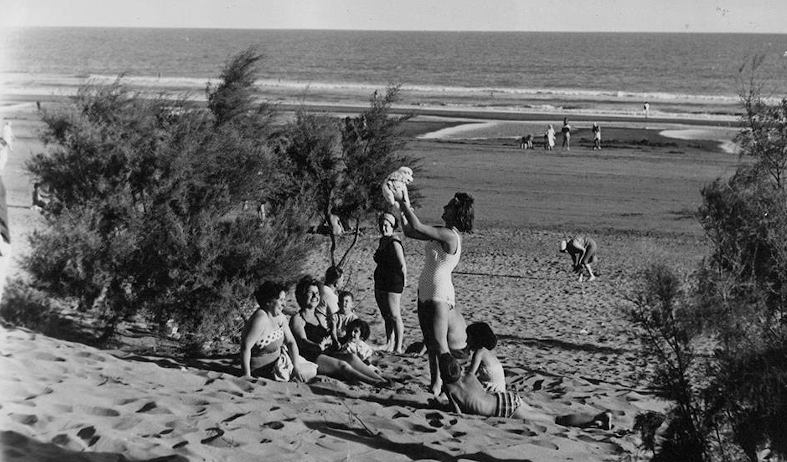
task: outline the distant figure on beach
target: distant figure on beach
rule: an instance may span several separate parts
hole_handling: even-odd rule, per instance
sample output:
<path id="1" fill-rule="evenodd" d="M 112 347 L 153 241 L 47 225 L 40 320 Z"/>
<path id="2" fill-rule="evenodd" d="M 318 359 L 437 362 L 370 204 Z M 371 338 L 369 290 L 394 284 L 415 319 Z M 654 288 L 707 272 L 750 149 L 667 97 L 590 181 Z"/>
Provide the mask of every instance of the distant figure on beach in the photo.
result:
<path id="1" fill-rule="evenodd" d="M 563 125 L 561 130 L 563 139 L 562 143 L 562 147 L 567 150 L 570 150 L 570 145 L 571 129 L 570 125 L 567 120 L 567 118 L 564 118 Z"/>
<path id="2" fill-rule="evenodd" d="M 601 150 L 601 131 L 599 126 L 597 122 L 594 122 L 592 127 L 593 139 L 593 150 Z"/>
<path id="3" fill-rule="evenodd" d="M 504 370 L 502 365 L 494 352 L 497 342 L 497 338 L 489 325 L 483 322 L 477 322 L 468 326 L 466 330 L 467 336 L 467 348 L 472 354 L 472 358 L 470 367 L 468 374 L 476 375 L 486 391 L 494 393 L 501 392 L 505 392 L 506 386 Z"/>
<path id="4" fill-rule="evenodd" d="M 443 226 L 433 226 L 422 224 L 407 200 L 398 202 L 402 215 L 403 228 L 406 236 L 418 240 L 426 241 L 424 261 L 418 284 L 418 319 L 427 348 L 430 370 L 430 391 L 437 397 L 442 391 L 442 381 L 439 374 L 438 357 L 442 354 L 464 349 L 466 345 L 466 325 L 463 317 L 455 302 L 455 296 L 452 273 L 461 258 L 462 246 L 460 232 L 472 231 L 474 215 L 473 203 L 474 199 L 468 193 L 458 192 L 443 208 Z"/>
<path id="5" fill-rule="evenodd" d="M 578 235 L 566 241 L 564 239 L 560 244 L 560 253 L 569 253 L 572 259 L 573 271 L 579 275 L 579 281 L 582 282 L 584 274 L 583 270 L 586 270 L 589 276 L 589 281 L 593 281 L 596 277 L 593 273 L 590 264 L 595 262 L 597 246 L 595 241 L 591 238 L 580 235 Z"/>
<path id="6" fill-rule="evenodd" d="M 2 137 L 7 144 L 9 149 L 12 151 L 14 150 L 15 136 L 14 136 L 10 121 L 6 121 L 3 130 Z"/>
<path id="7" fill-rule="evenodd" d="M 554 418 L 528 405 L 518 394 L 511 392 L 499 392 L 491 393 L 486 390 L 475 375 L 463 372 L 461 366 L 451 354 L 447 353 L 440 356 L 439 363 L 440 372 L 444 382 L 443 389 L 454 412 L 462 414 L 478 415 L 492 417 L 519 419 L 530 421 L 553 422 L 559 425 L 586 428 L 612 429 L 612 412 L 601 412 L 595 415 L 589 414 L 572 414 L 560 416 Z"/>
<path id="8" fill-rule="evenodd" d="M 552 125 L 553 124 L 549 124 L 546 131 L 544 136 L 545 140 L 545 150 L 553 150 L 556 142 L 556 136 L 555 131 Z"/>
<path id="9" fill-rule="evenodd" d="M 301 355 L 307 360 L 317 364 L 317 373 L 348 381 L 359 381 L 374 385 L 381 385 L 389 382 L 353 354 L 338 351 L 339 345 L 333 344 L 327 318 L 324 312 L 320 312 L 316 310 L 320 303 L 320 283 L 310 276 L 305 276 L 297 283 L 295 291 L 296 300 L 299 306 L 299 311 L 290 318 L 290 328 L 297 344 Z"/>
<path id="10" fill-rule="evenodd" d="M 6 166 L 8 160 L 10 148 L 4 139 L 0 137 L 0 175 L 2 175 Z"/>
<path id="11" fill-rule="evenodd" d="M 241 364 L 244 377 L 261 377 L 278 381 L 308 381 L 317 375 L 317 365 L 307 361 L 299 355 L 299 350 L 282 310 L 287 296 L 288 286 L 270 281 L 266 281 L 257 288 L 254 295 L 259 306 L 246 323 L 242 333 L 241 348 Z"/>
<path id="12" fill-rule="evenodd" d="M 645 102 L 643 106 L 644 117 L 647 119 L 649 116 L 649 110 L 650 106 L 648 102 Z"/>
<path id="13" fill-rule="evenodd" d="M 534 136 L 531 134 L 527 134 L 520 139 L 520 149 L 533 149 L 533 140 Z"/>
<path id="14" fill-rule="evenodd" d="M 11 260 L 11 247 L 10 230 L 8 218 L 8 211 L 6 199 L 6 191 L 1 175 L 0 177 L 0 301 L 2 299 L 7 273 Z"/>
<path id="15" fill-rule="evenodd" d="M 401 298 L 406 282 L 407 270 L 402 243 L 400 239 L 393 234 L 397 226 L 397 221 L 394 215 L 389 213 L 382 213 L 378 220 L 379 231 L 381 235 L 378 246 L 373 257 L 376 264 L 374 272 L 374 280 L 375 300 L 385 323 L 386 341 L 384 351 L 403 353 L 404 327 L 401 312 Z"/>

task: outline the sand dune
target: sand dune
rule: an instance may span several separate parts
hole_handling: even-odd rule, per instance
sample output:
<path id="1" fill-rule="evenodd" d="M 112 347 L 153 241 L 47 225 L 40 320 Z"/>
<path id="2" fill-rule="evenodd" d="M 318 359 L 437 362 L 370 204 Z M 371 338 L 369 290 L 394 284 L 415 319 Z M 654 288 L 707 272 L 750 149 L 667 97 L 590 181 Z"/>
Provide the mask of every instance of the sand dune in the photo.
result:
<path id="1" fill-rule="evenodd" d="M 475 194 L 477 205 L 477 230 L 463 239 L 464 254 L 455 274 L 457 305 L 468 321 L 488 321 L 500 337 L 497 353 L 504 365 L 509 389 L 521 393 L 529 404 L 552 415 L 612 410 L 616 431 L 584 430 L 539 423 L 459 415 L 436 408 L 427 392 L 426 358 L 381 354 L 376 364 L 395 381 L 388 389 L 345 384 L 322 376 L 308 384 L 243 380 L 232 355 L 187 361 L 175 357 L 142 355 L 137 347 L 118 351 L 103 351 L 7 325 L 0 328 L 0 433 L 5 461 L 214 460 L 614 460 L 638 454 L 638 436 L 630 432 L 636 413 L 666 408 L 648 388 L 649 364 L 639 350 L 635 331 L 624 316 L 637 271 L 650 261 L 662 261 L 690 270 L 703 255 L 698 225 L 690 219 L 702 184 L 734 167 L 738 158 L 679 140 L 668 145 L 653 131 L 609 127 L 605 132 L 612 145 L 602 152 L 591 152 L 580 134 L 571 152 L 520 151 L 510 140 L 416 140 L 407 148 L 424 160 L 424 169 L 415 180 L 425 197 L 420 209 L 423 220 L 434 223 L 445 201 L 459 188 Z M 22 167 L 25 159 L 42 148 L 34 136 L 39 125 L 31 102 L 22 110 L 13 107 L 4 114 L 13 116 L 19 146 L 11 158 L 5 175 L 16 254 L 26 253 L 26 237 L 41 220 L 29 207 L 31 184 Z M 356 293 L 359 313 L 372 324 L 373 343 L 383 343 L 382 321 L 374 302 L 371 279 L 376 233 L 364 234 L 354 255 L 348 287 Z M 580 284 L 570 275 L 567 257 L 556 252 L 558 240 L 575 231 L 591 232 L 601 244 L 597 282 Z M 421 339 L 415 312 L 415 279 L 420 272 L 422 244 L 404 240 L 411 281 L 402 297 L 407 344 Z M 313 273 L 320 274 L 328 262 L 316 261 Z M 634 143 L 648 136 L 658 144 Z"/>

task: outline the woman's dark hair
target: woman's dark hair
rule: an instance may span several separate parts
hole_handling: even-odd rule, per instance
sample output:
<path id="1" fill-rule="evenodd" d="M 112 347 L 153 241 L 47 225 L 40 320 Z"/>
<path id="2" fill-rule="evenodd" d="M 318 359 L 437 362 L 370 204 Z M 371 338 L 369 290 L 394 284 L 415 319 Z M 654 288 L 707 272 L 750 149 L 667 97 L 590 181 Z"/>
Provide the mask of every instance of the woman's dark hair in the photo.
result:
<path id="1" fill-rule="evenodd" d="M 329 285 L 333 285 L 340 279 L 343 274 L 343 270 L 337 266 L 330 266 L 325 273 L 325 277 L 324 284 Z"/>
<path id="2" fill-rule="evenodd" d="M 255 289 L 254 296 L 259 306 L 264 307 L 270 301 L 279 297 L 281 292 L 287 292 L 289 289 L 288 285 L 280 282 L 269 281 L 265 281 Z"/>
<path id="3" fill-rule="evenodd" d="M 467 344 L 470 349 L 477 349 L 481 347 L 491 350 L 495 348 L 497 343 L 497 338 L 489 325 L 483 322 L 478 322 L 469 325 L 466 329 L 467 337 Z"/>
<path id="4" fill-rule="evenodd" d="M 304 275 L 297 283 L 295 289 L 295 293 L 296 301 L 301 309 L 307 305 L 306 295 L 309 287 L 314 286 L 320 288 L 320 282 L 316 279 L 310 275 Z"/>
<path id="5" fill-rule="evenodd" d="M 462 232 L 471 232 L 473 228 L 474 214 L 474 210 L 473 206 L 474 200 L 472 196 L 463 192 L 457 192 L 454 197 L 456 201 L 456 222 L 455 224 L 457 229 Z"/>
<path id="6" fill-rule="evenodd" d="M 345 329 L 346 334 L 348 338 L 353 329 L 359 328 L 361 333 L 361 339 L 365 341 L 369 339 L 370 333 L 370 328 L 369 324 L 365 321 L 361 319 L 354 319 L 348 323 Z"/>
<path id="7" fill-rule="evenodd" d="M 385 218 L 387 215 L 392 217 L 393 219 L 393 224 L 392 229 L 396 230 L 398 226 L 398 221 L 395 215 L 389 212 L 382 212 L 378 217 L 378 230 L 381 230 L 382 226 L 383 221 L 384 222 Z"/>

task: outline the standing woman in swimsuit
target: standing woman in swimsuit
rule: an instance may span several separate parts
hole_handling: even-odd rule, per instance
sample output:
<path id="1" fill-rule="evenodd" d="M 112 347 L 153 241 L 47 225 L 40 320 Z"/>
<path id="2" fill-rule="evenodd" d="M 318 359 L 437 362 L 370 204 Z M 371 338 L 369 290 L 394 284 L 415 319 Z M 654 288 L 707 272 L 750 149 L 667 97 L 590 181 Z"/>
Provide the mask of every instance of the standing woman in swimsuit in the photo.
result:
<path id="1" fill-rule="evenodd" d="M 290 327 L 301 354 L 305 359 L 317 364 L 317 373 L 346 381 L 359 381 L 375 385 L 388 384 L 387 380 L 378 374 L 353 353 L 344 353 L 330 349 L 333 345 L 327 313 L 317 311 L 320 301 L 320 285 L 317 280 L 309 276 L 304 276 L 296 285 L 295 294 L 300 310 L 290 318 Z"/>
<path id="2" fill-rule="evenodd" d="M 405 285 L 406 277 L 406 265 L 401 240 L 393 235 L 397 223 L 393 214 L 383 213 L 379 218 L 379 228 L 381 235 L 378 247 L 374 255 L 376 266 L 374 273 L 374 286 L 376 302 L 384 320 L 386 336 L 385 351 L 403 353 L 403 343 L 404 327 L 400 309 L 402 293 Z"/>
<path id="3" fill-rule="evenodd" d="M 430 368 L 430 391 L 436 395 L 440 395 L 442 386 L 438 365 L 438 357 L 453 350 L 462 350 L 466 345 L 466 325 L 460 311 L 456 308 L 452 272 L 461 257 L 461 240 L 459 232 L 467 232 L 472 230 L 474 214 L 473 204 L 474 200 L 469 194 L 459 192 L 444 206 L 442 217 L 445 226 L 433 226 L 422 224 L 411 207 L 406 195 L 399 204 L 403 217 L 403 229 L 407 237 L 425 241 L 425 259 L 418 286 L 418 318 L 427 348 Z"/>
<path id="4" fill-rule="evenodd" d="M 313 364 L 309 367 L 299 356 L 299 349 L 287 323 L 287 319 L 282 310 L 288 291 L 288 286 L 266 280 L 254 293 L 259 307 L 247 322 L 243 330 L 241 344 L 241 363 L 244 376 L 249 377 L 255 376 L 277 380 L 276 373 L 276 367 L 282 353 L 281 347 L 285 343 L 293 368 L 290 376 L 295 380 L 308 381 L 317 374 Z"/>

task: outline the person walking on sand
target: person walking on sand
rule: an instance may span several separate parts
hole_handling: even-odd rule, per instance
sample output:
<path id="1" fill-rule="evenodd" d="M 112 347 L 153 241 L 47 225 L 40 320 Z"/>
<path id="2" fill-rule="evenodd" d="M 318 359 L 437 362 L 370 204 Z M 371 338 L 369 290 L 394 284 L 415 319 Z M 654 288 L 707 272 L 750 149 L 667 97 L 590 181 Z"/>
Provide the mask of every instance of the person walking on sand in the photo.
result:
<path id="1" fill-rule="evenodd" d="M 592 127 L 593 139 L 593 146 L 592 150 L 601 150 L 601 133 L 600 128 L 597 122 L 594 122 Z"/>
<path id="2" fill-rule="evenodd" d="M 563 125 L 561 130 L 563 139 L 562 143 L 562 147 L 566 150 L 570 150 L 570 145 L 571 129 L 570 125 L 567 120 L 567 118 L 564 118 Z"/>
<path id="3" fill-rule="evenodd" d="M 375 299 L 385 324 L 386 341 L 384 351 L 403 353 L 404 326 L 401 313 L 401 297 L 406 283 L 407 269 L 401 240 L 393 234 L 398 222 L 392 213 L 382 213 L 377 221 L 381 235 L 378 247 L 373 257 L 376 264 L 374 272 L 374 281 Z"/>
<path id="4" fill-rule="evenodd" d="M 645 102 L 643 106 L 644 117 L 647 119 L 649 116 L 649 109 L 650 107 L 649 102 Z"/>
<path id="5" fill-rule="evenodd" d="M 573 271 L 579 274 L 579 281 L 582 282 L 584 274 L 582 269 L 586 270 L 589 276 L 589 281 L 593 281 L 597 278 L 593 273 L 590 264 L 595 262 L 595 258 L 597 247 L 596 242 L 591 238 L 580 235 L 578 235 L 570 239 L 561 241 L 560 248 L 560 253 L 569 253 L 572 259 Z"/>
<path id="6" fill-rule="evenodd" d="M 545 137 L 545 150 L 553 150 L 556 142 L 556 138 L 555 131 L 552 124 L 548 124 L 544 137 Z"/>
<path id="7" fill-rule="evenodd" d="M 468 193 L 458 192 L 443 208 L 443 226 L 432 226 L 423 224 L 416 215 L 406 196 L 396 203 L 402 213 L 402 220 L 405 236 L 426 242 L 423 268 L 418 282 L 418 319 L 427 348 L 430 371 L 430 391 L 437 397 L 441 392 L 443 383 L 440 377 L 437 358 L 442 354 L 454 351 L 463 351 L 466 346 L 466 324 L 456 304 L 452 273 L 461 258 L 462 245 L 460 233 L 472 231 L 474 215 L 473 203 L 474 199 Z"/>

